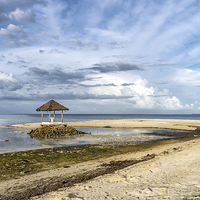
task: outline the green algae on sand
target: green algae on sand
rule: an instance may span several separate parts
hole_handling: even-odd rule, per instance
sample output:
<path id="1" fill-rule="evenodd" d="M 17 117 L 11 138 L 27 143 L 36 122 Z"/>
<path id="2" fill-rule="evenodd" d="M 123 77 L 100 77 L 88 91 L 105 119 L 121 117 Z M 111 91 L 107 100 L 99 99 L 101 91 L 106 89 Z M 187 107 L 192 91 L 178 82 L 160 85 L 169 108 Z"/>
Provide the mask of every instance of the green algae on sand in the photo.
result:
<path id="1" fill-rule="evenodd" d="M 3 181 L 16 178 L 19 178 L 23 176 L 53 169 L 61 168 L 65 168 L 70 166 L 74 164 L 88 161 L 102 158 L 106 158 L 112 156 L 119 155 L 124 153 L 141 151 L 150 149 L 150 148 L 162 145 L 166 145 L 172 143 L 177 143 L 180 141 L 184 141 L 191 140 L 200 136 L 189 136 L 187 137 L 170 139 L 164 140 L 150 141 L 137 144 L 121 145 L 92 145 L 90 144 L 86 145 L 74 146 L 55 148 L 34 150 L 21 152 L 0 154 L 0 169 L 1 167 L 0 181 Z"/>

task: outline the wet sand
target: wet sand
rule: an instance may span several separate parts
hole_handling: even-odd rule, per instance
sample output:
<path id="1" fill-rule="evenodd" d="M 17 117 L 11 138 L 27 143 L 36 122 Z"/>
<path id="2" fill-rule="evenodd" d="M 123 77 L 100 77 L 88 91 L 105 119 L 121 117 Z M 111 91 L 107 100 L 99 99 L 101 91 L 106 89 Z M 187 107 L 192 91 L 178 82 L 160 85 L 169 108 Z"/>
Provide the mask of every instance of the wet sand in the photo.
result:
<path id="1" fill-rule="evenodd" d="M 45 191 L 44 185 L 48 186 L 52 186 L 59 183 L 60 187 L 55 191 L 51 190 L 42 195 L 31 197 L 32 200 L 91 200 L 96 199 L 100 200 L 105 199 L 123 199 L 127 200 L 138 199 L 146 200 L 167 199 L 182 199 L 185 197 L 190 197 L 200 194 L 200 161 L 199 157 L 200 153 L 200 138 L 198 137 L 188 141 L 174 142 L 158 146 L 153 146 L 152 148 L 140 152 L 128 153 L 110 157 L 105 159 L 100 159 L 77 164 L 73 165 L 68 168 L 61 168 L 38 173 L 31 175 L 27 175 L 18 179 L 0 182 L 0 197 L 12 195 L 13 199 L 17 199 L 19 191 L 26 197 L 30 195 L 35 190 L 35 194 Z M 77 176 L 84 178 L 83 174 L 88 173 L 90 174 L 92 171 L 100 169 L 103 163 L 109 163 L 114 161 L 139 160 L 148 155 L 156 155 L 153 159 L 138 163 L 122 169 L 114 171 L 113 173 L 107 174 L 82 182 L 77 183 L 71 187 L 65 187 L 63 183 L 72 180 L 70 177 Z M 19 197 L 18 199 L 28 199 Z"/>
<path id="2" fill-rule="evenodd" d="M 140 158 L 148 154 L 155 154 L 156 158 L 136 164 L 120 170 L 118 170 L 111 174 L 107 174 L 88 181 L 84 183 L 75 184 L 75 186 L 68 188 L 61 188 L 57 191 L 38 196 L 31 198 L 33 200 L 67 200 L 71 199 L 76 200 L 90 200 L 99 199 L 97 200 L 112 199 L 116 200 L 118 199 L 131 200 L 135 199 L 148 200 L 167 199 L 176 200 L 186 198 L 184 197 L 191 198 L 196 195 L 200 195 L 200 161 L 199 157 L 200 153 L 200 139 L 195 139 L 195 140 L 156 147 L 144 152 L 139 152 L 135 154 L 131 153 L 113 157 L 105 160 L 104 161 L 100 160 L 93 162 L 84 163 L 81 167 L 84 167 L 87 171 L 98 166 L 103 162 Z"/>
<path id="3" fill-rule="evenodd" d="M 167 129 L 188 130 L 195 130 L 199 125 L 200 127 L 200 120 L 188 120 L 168 119 L 121 119 L 119 120 L 97 120 L 91 121 L 71 122 L 65 122 L 63 123 L 69 125 L 67 126 L 78 127 L 85 127 L 90 128 L 88 127 L 95 128 L 118 128 L 147 129 Z M 41 123 L 28 123 L 24 124 L 20 124 L 5 126 L 3 127 L 12 128 L 27 128 L 31 129 L 39 127 L 43 124 Z"/>

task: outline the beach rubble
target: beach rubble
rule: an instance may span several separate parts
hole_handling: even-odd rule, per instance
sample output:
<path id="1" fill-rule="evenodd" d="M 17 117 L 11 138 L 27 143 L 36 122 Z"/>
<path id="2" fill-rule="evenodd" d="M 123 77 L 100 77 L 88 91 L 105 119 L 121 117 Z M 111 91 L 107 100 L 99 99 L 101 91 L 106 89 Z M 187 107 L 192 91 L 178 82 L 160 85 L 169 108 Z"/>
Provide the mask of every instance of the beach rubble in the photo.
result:
<path id="1" fill-rule="evenodd" d="M 86 134 L 90 134 L 92 133 L 87 133 L 80 131 L 79 131 L 74 128 L 70 126 L 64 125 L 46 125 L 42 126 L 33 130 L 33 129 L 28 133 L 26 134 L 29 134 L 31 138 L 42 138 L 40 139 L 58 138 L 67 136 L 82 135 Z"/>

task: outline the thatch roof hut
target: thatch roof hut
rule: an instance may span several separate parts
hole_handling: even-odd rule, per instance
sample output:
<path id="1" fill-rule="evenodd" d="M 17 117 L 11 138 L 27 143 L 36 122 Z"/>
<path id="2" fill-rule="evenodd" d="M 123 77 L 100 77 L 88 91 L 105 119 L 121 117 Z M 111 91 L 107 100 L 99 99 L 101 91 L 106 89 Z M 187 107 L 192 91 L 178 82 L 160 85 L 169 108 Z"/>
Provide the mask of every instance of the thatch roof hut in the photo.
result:
<path id="1" fill-rule="evenodd" d="M 53 100 L 50 100 L 50 101 L 45 104 L 44 104 L 35 110 L 38 111 L 42 111 L 42 123 L 43 121 L 43 111 L 49 111 L 49 121 L 50 123 L 51 115 L 51 111 L 54 111 L 54 120 L 53 120 L 55 123 L 55 111 L 57 111 L 61 110 L 62 112 L 61 120 L 63 124 L 63 110 L 70 110 L 64 106 Z"/>

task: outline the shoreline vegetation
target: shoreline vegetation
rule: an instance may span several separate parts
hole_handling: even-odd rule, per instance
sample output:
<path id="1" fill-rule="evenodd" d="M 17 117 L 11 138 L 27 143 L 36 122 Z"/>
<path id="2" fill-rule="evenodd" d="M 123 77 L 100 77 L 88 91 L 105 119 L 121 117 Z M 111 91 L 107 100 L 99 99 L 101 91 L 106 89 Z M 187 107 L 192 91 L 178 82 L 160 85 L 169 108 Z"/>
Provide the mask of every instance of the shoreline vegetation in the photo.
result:
<path id="1" fill-rule="evenodd" d="M 77 127 L 122 128 L 141 128 L 168 129 L 189 130 L 194 131 L 193 135 L 176 138 L 143 142 L 137 144 L 117 145 L 84 145 L 35 150 L 1 154 L 0 157 L 1 162 L 0 163 L 1 172 L 0 177 L 0 200 L 13 199 L 27 199 L 35 196 L 40 195 L 63 188 L 70 188 L 77 184 L 83 183 L 93 179 L 99 176 L 104 176 L 107 174 L 112 174 L 119 170 L 132 166 L 148 162 L 154 162 L 155 159 L 161 157 L 171 154 L 171 159 L 173 159 L 172 155 L 177 153 L 183 149 L 191 143 L 200 142 L 200 137 L 195 130 L 197 130 L 200 123 L 200 120 L 175 120 L 157 119 L 158 120 L 137 119 L 129 120 L 111 120 L 76 122 L 66 122 L 67 126 Z M 27 123 L 27 124 L 4 126 L 8 128 L 35 128 L 40 127 L 41 123 Z"/>
<path id="2" fill-rule="evenodd" d="M 182 137 L 158 140 L 143 142 L 137 144 L 117 145 L 104 145 L 90 144 L 73 146 L 49 148 L 24 151 L 9 153 L 0 154 L 0 167 L 1 171 L 0 178 L 0 182 L 12 179 L 17 179 L 26 175 L 34 174 L 40 172 L 60 168 L 67 168 L 75 164 L 90 161 L 114 156 L 127 153 L 130 153 L 147 150 L 159 146 L 175 143 L 178 143 L 182 141 L 187 141 L 195 139 L 200 138 L 200 135 L 192 135 Z"/>

